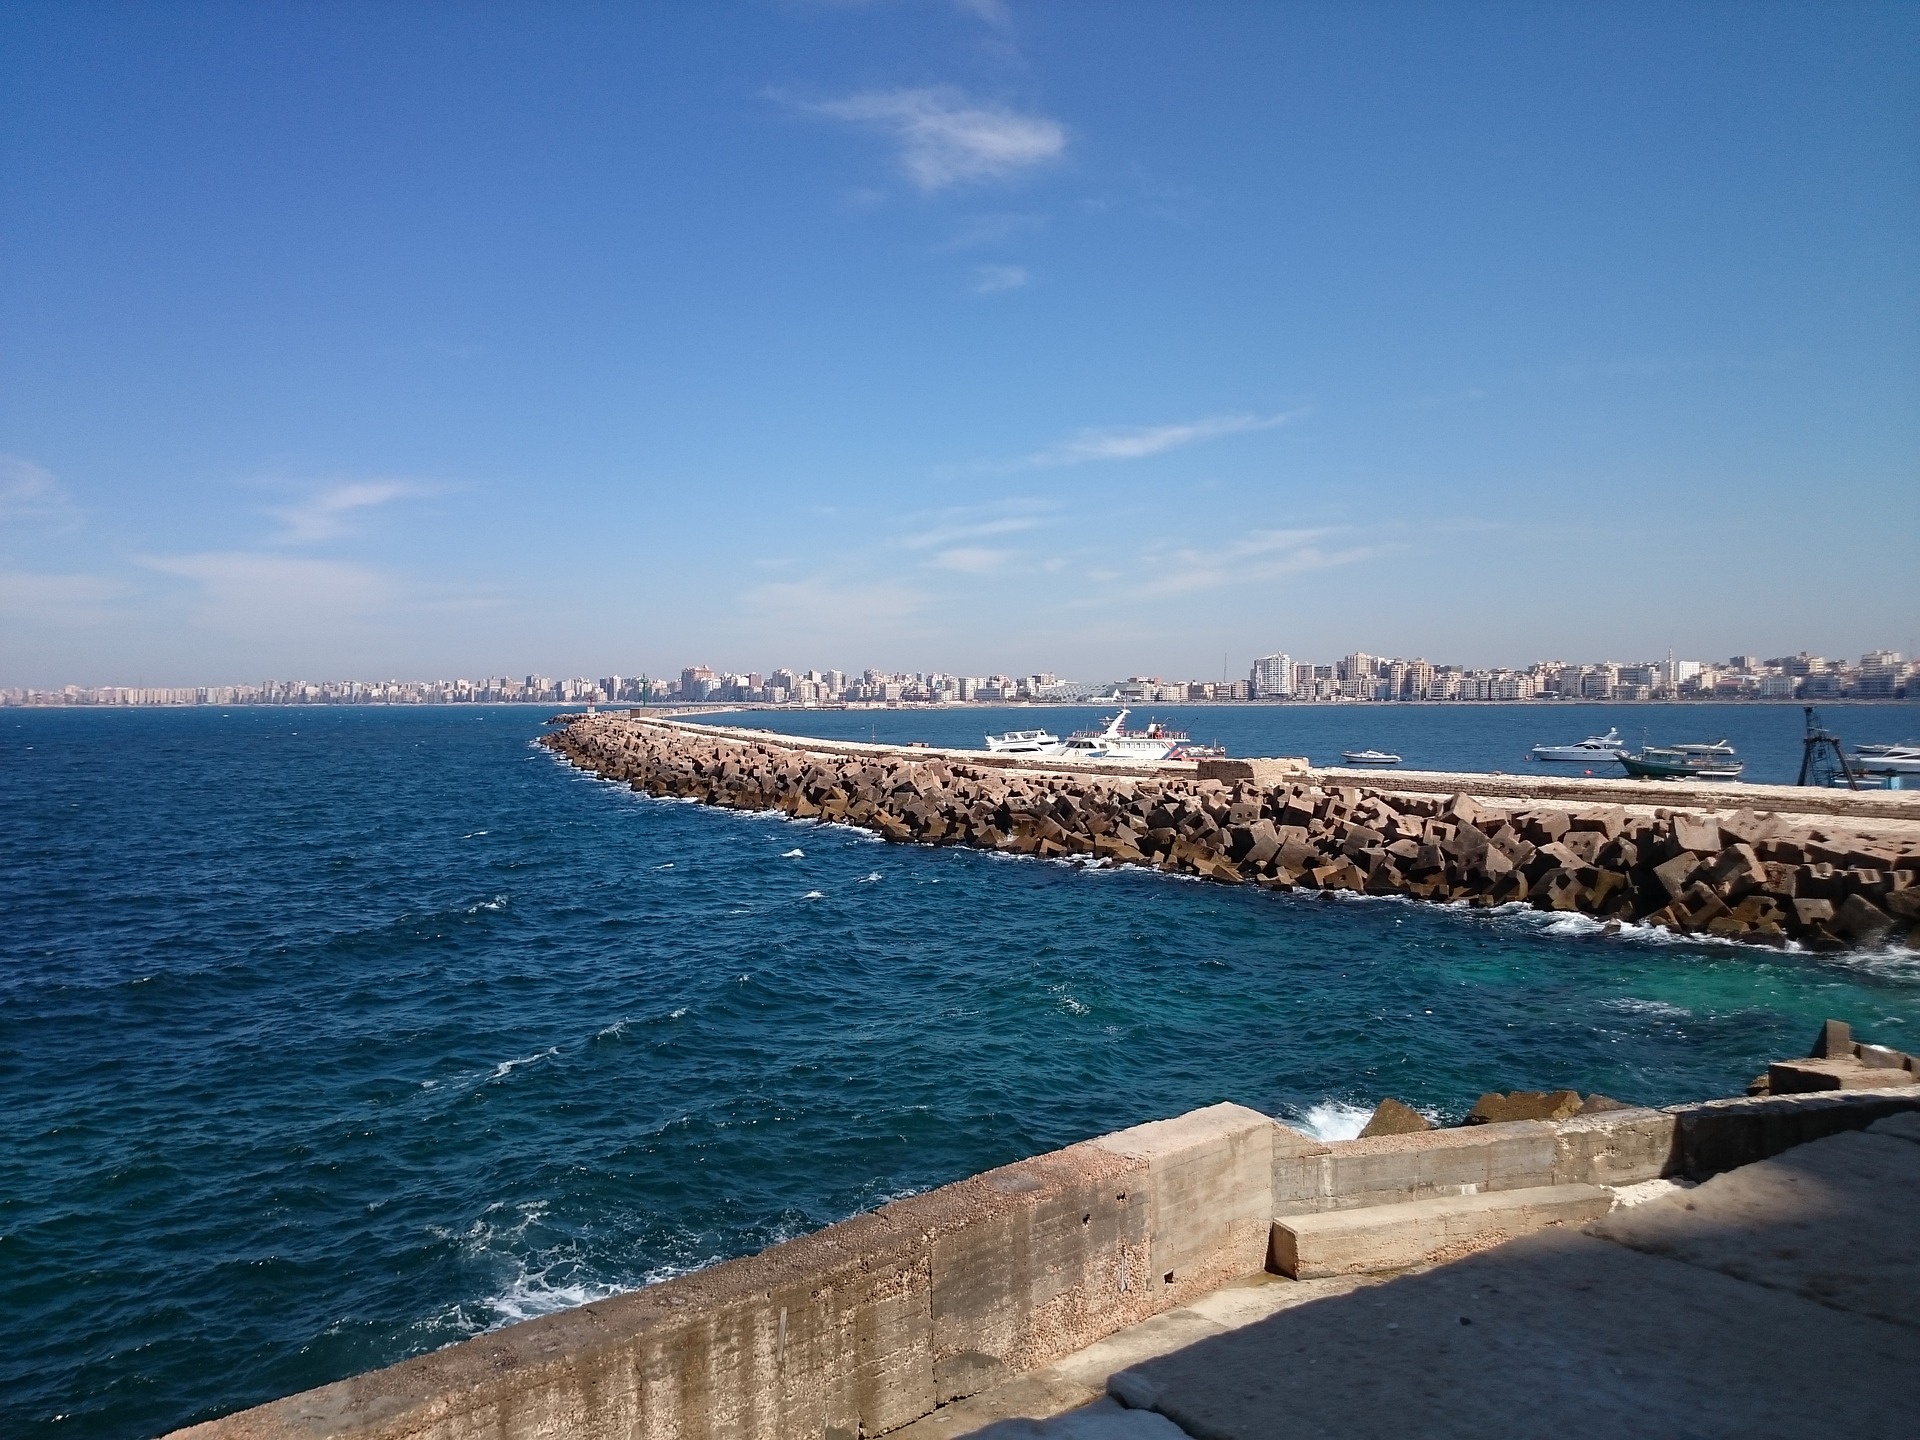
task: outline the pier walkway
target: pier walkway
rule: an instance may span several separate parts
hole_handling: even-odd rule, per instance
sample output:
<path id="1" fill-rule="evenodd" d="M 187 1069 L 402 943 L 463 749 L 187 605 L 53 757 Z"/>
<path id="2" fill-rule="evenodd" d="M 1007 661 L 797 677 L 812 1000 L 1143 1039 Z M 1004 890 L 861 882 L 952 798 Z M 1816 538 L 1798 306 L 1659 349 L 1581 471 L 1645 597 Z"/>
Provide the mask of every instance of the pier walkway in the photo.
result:
<path id="1" fill-rule="evenodd" d="M 1296 1282 L 1264 1275 L 1224 1288 L 894 1432 L 899 1440 L 1155 1440 L 1280 1440 L 1285 1437 L 1582 1437 L 1794 1437 L 1825 1433 L 1865 1437 L 1911 1435 L 1920 1399 L 1920 1112 L 1909 1111 L 1713 1177 L 1614 1212 L 1582 1230 L 1556 1226 L 1448 1263 L 1400 1273 Z"/>

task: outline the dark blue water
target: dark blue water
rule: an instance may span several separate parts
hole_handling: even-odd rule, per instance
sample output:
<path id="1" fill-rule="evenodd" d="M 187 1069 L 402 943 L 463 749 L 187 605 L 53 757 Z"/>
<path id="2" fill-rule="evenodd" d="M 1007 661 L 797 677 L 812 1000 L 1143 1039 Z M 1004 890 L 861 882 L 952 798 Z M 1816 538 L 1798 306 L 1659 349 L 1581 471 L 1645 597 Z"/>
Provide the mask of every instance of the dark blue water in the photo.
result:
<path id="1" fill-rule="evenodd" d="M 1827 1014 L 1900 1045 L 1920 1031 L 1920 974 L 1889 955 L 1823 959 L 1600 933 L 1568 919 L 1318 899 L 879 842 L 860 833 L 644 799 L 576 773 L 530 745 L 544 712 L 464 708 L 0 713 L 0 816 L 5 816 L 0 969 L 0 1435 L 32 1437 L 149 1435 L 747 1250 L 1037 1150 L 1225 1098 L 1322 1125 L 1386 1092 L 1455 1116 L 1487 1087 L 1565 1085 L 1651 1102 L 1734 1092 L 1771 1057 L 1801 1051 Z"/>
<path id="2" fill-rule="evenodd" d="M 1327 705 L 1134 706 L 1128 724 L 1139 728 L 1153 718 L 1190 733 L 1195 742 L 1224 744 L 1233 756 L 1305 756 L 1318 765 L 1342 765 L 1342 752 L 1375 749 L 1401 755 L 1407 769 L 1625 778 L 1616 762 L 1599 768 L 1531 761 L 1527 754 L 1536 744 L 1571 744 L 1614 727 L 1629 746 L 1728 739 L 1744 759 L 1746 782 L 1791 784 L 1798 777 L 1805 724 L 1801 706 L 1774 703 L 1430 705 L 1350 703 Z M 944 710 L 754 711 L 702 717 L 721 722 L 836 739 L 869 739 L 981 748 L 984 733 L 1044 726 L 1060 737 L 1113 715 L 1117 706 L 1099 707 L 1036 706 Z M 1920 701 L 1833 705 L 1821 708 L 1821 720 L 1850 746 L 1920 738 Z"/>

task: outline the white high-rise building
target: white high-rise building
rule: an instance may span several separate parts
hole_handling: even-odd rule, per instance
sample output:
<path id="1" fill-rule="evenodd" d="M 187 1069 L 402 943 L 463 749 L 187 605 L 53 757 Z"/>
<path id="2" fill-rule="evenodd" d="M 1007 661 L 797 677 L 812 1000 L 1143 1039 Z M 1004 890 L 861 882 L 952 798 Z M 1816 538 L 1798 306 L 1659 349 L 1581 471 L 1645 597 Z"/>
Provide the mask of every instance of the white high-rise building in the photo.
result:
<path id="1" fill-rule="evenodd" d="M 1293 668 L 1290 656 L 1284 652 L 1256 658 L 1250 672 L 1250 694 L 1253 699 L 1290 698 L 1293 692 Z"/>

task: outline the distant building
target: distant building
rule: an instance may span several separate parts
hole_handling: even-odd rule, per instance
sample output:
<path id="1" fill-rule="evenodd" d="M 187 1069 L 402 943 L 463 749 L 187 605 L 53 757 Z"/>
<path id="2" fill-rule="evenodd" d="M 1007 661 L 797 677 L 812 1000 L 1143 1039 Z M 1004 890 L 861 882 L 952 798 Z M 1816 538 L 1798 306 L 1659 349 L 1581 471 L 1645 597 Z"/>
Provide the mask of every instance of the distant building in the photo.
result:
<path id="1" fill-rule="evenodd" d="M 1257 658 L 1253 663 L 1249 677 L 1249 696 L 1254 699 L 1290 699 L 1294 692 L 1294 667 L 1290 656 L 1283 652 Z"/>

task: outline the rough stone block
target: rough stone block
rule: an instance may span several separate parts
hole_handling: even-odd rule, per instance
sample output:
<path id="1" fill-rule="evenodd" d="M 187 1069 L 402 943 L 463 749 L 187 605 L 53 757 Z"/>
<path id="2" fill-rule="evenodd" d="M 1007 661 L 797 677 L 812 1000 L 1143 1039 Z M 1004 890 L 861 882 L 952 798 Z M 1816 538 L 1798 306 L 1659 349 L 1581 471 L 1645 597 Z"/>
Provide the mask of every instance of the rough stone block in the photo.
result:
<path id="1" fill-rule="evenodd" d="M 1613 1201 L 1610 1192 L 1598 1186 L 1569 1184 L 1427 1199 L 1362 1209 L 1280 1217 L 1273 1224 L 1272 1262 L 1277 1270 L 1298 1280 L 1392 1269 L 1459 1256 L 1556 1224 L 1579 1224 L 1606 1215 Z"/>
<path id="2" fill-rule="evenodd" d="M 1722 848 L 1720 828 L 1717 817 L 1678 810 L 1671 818 L 1674 841 L 1682 849 L 1703 856 L 1714 854 Z"/>
<path id="3" fill-rule="evenodd" d="M 1358 1138 L 1372 1138 L 1377 1136 L 1418 1133 L 1434 1129 L 1431 1122 L 1416 1110 L 1400 1101 L 1387 1096 L 1381 1100 Z"/>
<path id="4" fill-rule="evenodd" d="M 1464 1122 L 1471 1125 L 1520 1120 L 1565 1120 L 1579 1113 L 1582 1102 L 1580 1095 L 1571 1089 L 1551 1092 L 1518 1091 L 1507 1093 L 1490 1092 L 1481 1095 Z"/>

